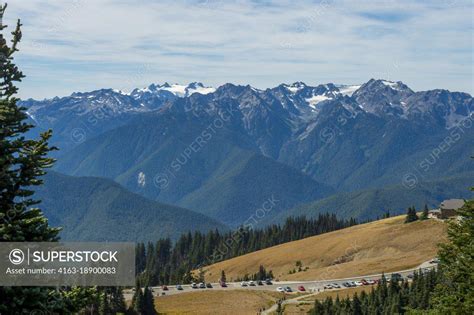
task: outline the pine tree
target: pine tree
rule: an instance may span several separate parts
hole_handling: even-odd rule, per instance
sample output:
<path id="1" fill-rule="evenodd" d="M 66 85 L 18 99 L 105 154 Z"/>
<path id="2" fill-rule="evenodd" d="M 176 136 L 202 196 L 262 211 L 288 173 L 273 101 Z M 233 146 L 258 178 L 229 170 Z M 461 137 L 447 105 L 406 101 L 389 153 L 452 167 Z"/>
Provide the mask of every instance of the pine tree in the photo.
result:
<path id="1" fill-rule="evenodd" d="M 113 287 L 111 288 L 110 307 L 111 309 L 113 314 L 120 313 L 125 313 L 126 311 L 126 307 L 125 300 L 123 294 L 122 288 L 120 287 Z"/>
<path id="2" fill-rule="evenodd" d="M 357 315 L 362 315 L 361 303 L 358 297 L 357 293 L 355 293 L 353 297 L 352 304 L 352 314 Z"/>
<path id="3" fill-rule="evenodd" d="M 420 220 L 427 220 L 428 218 L 429 210 L 427 204 L 425 204 L 423 211 L 420 217 Z"/>
<path id="4" fill-rule="evenodd" d="M 3 18 L 7 5 L 0 5 L 0 75 L 1 79 L 0 84 L 0 242 L 23 242 L 27 241 L 36 242 L 57 241 L 60 229 L 49 227 L 48 222 L 38 207 L 39 201 L 33 198 L 34 187 L 42 184 L 41 176 L 45 174 L 45 170 L 53 165 L 54 160 L 47 155 L 54 149 L 47 144 L 53 132 L 47 131 L 41 134 L 38 140 L 26 139 L 25 135 L 33 126 L 25 122 L 27 117 L 24 107 L 20 107 L 17 103 L 19 99 L 15 96 L 19 89 L 14 85 L 25 77 L 14 63 L 14 55 L 18 50 L 22 36 L 20 19 L 16 22 L 16 27 L 12 33 L 11 46 L 7 42 L 2 32 L 8 27 L 3 24 Z M 7 313 L 13 310 L 20 310 L 24 313 L 36 312 L 55 312 L 59 313 L 70 312 L 80 304 L 72 298 L 74 294 L 68 293 L 68 301 L 64 292 L 51 288 L 9 287 L 0 287 L 0 313 Z M 71 291 L 77 293 L 78 289 Z"/>
<path id="5" fill-rule="evenodd" d="M 317 299 L 315 301 L 314 307 L 311 312 L 312 315 L 319 315 L 324 314 L 324 307 L 322 303 Z"/>
<path id="6" fill-rule="evenodd" d="M 130 312 L 133 313 L 141 314 L 144 310 L 144 306 L 145 306 L 143 293 L 141 289 L 140 283 L 137 279 L 136 283 L 135 290 L 134 294 L 132 298 L 132 302 L 130 306 Z"/>
<path id="7" fill-rule="evenodd" d="M 0 241 L 57 241 L 59 229 L 49 227 L 47 220 L 38 208 L 31 208 L 40 202 L 32 198 L 34 192 L 30 187 L 41 185 L 42 181 L 39 177 L 45 174 L 45 169 L 53 165 L 54 159 L 47 157 L 48 153 L 55 149 L 48 146 L 48 141 L 52 135 L 51 131 L 42 133 L 39 140 L 28 140 L 22 135 L 30 130 L 33 126 L 24 122 L 26 118 L 25 108 L 17 106 L 18 99 L 14 96 L 17 92 L 17 88 L 13 84 L 20 81 L 24 76 L 13 63 L 13 54 L 18 50 L 17 46 L 22 37 L 20 20 L 18 21 L 16 28 L 12 33 L 13 37 L 11 47 L 8 46 L 2 34 L 0 34 L 0 60 L 1 66 L 0 73 L 3 80 L 0 84 L 0 202 Z M 2 20 L 6 5 L 0 8 L 0 21 Z M 7 27 L 0 23 L 0 31 Z"/>
<path id="8" fill-rule="evenodd" d="M 407 215 L 405 221 L 405 223 L 408 223 L 413 222 L 418 220 L 418 218 L 415 207 L 409 207 L 407 211 Z"/>
<path id="9" fill-rule="evenodd" d="M 474 314 L 474 291 L 473 287 L 474 281 L 474 219 L 474 200 L 469 200 L 462 208 L 457 211 L 460 218 L 449 222 L 448 229 L 448 242 L 440 245 L 440 249 L 438 253 L 440 260 L 439 268 L 441 272 L 440 281 L 435 290 L 434 296 L 431 302 L 435 310 L 441 314 Z"/>
<path id="10" fill-rule="evenodd" d="M 220 282 L 222 283 L 226 283 L 227 282 L 225 272 L 223 269 L 221 272 Z"/>
<path id="11" fill-rule="evenodd" d="M 99 315 L 108 315 L 112 314 L 112 310 L 109 304 L 107 293 L 104 290 L 100 296 Z"/>
<path id="12" fill-rule="evenodd" d="M 400 314 L 404 311 L 403 310 L 401 303 L 401 300 L 400 293 L 395 293 L 392 297 L 391 303 L 389 311 L 390 314 Z"/>
<path id="13" fill-rule="evenodd" d="M 156 313 L 152 291 L 147 286 L 144 288 L 143 299 L 143 315 L 155 315 Z"/>

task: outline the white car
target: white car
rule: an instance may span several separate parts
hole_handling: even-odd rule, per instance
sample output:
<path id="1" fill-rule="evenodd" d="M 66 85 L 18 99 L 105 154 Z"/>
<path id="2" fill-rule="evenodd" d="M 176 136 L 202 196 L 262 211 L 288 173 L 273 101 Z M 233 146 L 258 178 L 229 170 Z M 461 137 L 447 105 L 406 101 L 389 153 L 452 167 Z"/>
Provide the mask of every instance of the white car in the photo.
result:
<path id="1" fill-rule="evenodd" d="M 376 282 L 373 280 L 367 280 L 368 285 L 374 285 Z"/>
<path id="2" fill-rule="evenodd" d="M 248 283 L 244 281 L 243 282 L 242 281 L 240 285 L 242 286 L 240 287 L 247 287 L 248 285 Z"/>
<path id="3" fill-rule="evenodd" d="M 277 287 L 276 291 L 277 290 L 279 292 L 285 292 L 285 289 L 282 287 Z"/>
<path id="4" fill-rule="evenodd" d="M 247 284 L 249 284 L 249 286 L 256 286 L 255 282 L 253 281 L 251 281 Z"/>
<path id="5" fill-rule="evenodd" d="M 364 284 L 360 281 L 354 281 L 355 285 L 357 286 L 361 286 Z"/>
<path id="6" fill-rule="evenodd" d="M 333 286 L 330 284 L 328 284 L 324 286 L 324 289 L 333 289 Z"/>

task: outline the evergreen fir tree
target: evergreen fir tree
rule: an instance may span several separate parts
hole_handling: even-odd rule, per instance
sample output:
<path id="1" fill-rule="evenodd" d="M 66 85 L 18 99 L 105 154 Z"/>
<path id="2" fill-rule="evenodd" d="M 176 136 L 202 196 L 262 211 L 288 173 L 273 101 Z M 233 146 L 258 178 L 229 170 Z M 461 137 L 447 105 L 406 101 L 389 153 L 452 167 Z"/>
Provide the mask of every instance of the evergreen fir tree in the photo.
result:
<path id="1" fill-rule="evenodd" d="M 3 18 L 7 5 L 0 5 L 0 75 L 1 79 L 0 84 L 0 242 L 46 242 L 57 241 L 60 229 L 50 227 L 47 220 L 37 206 L 40 201 L 34 199 L 34 187 L 42 184 L 41 176 L 45 174 L 45 170 L 53 165 L 54 159 L 47 157 L 54 148 L 47 144 L 53 132 L 47 131 L 41 134 L 37 140 L 26 139 L 25 135 L 33 126 L 26 122 L 25 108 L 17 105 L 18 100 L 16 96 L 18 88 L 14 85 L 25 77 L 14 63 L 14 55 L 18 50 L 18 45 L 22 39 L 21 24 L 19 19 L 12 34 L 11 45 L 7 43 L 3 33 L 7 26 L 3 24 Z M 80 289 L 69 290 L 67 295 L 63 292 L 56 289 L 47 288 L 13 287 L 0 287 L 0 313 L 5 314 L 13 310 L 20 310 L 24 313 L 36 312 L 59 313 L 78 311 L 77 307 L 83 303 L 74 299 Z M 87 295 L 91 291 L 84 291 Z"/>
<path id="2" fill-rule="evenodd" d="M 109 304 L 107 293 L 104 290 L 100 296 L 99 315 L 108 315 L 112 314 L 112 310 Z"/>
<path id="3" fill-rule="evenodd" d="M 221 275 L 220 279 L 221 283 L 225 283 L 227 282 L 225 272 L 224 270 L 221 271 Z"/>
<path id="4" fill-rule="evenodd" d="M 144 288 L 143 299 L 144 299 L 143 304 L 143 315 L 155 315 L 156 313 L 152 291 L 147 286 Z"/>
<path id="5" fill-rule="evenodd" d="M 391 303 L 389 311 L 390 314 L 400 314 L 404 311 L 403 310 L 401 303 L 401 294 L 399 293 L 394 293 L 392 297 Z"/>
<path id="6" fill-rule="evenodd" d="M 120 287 L 113 287 L 111 288 L 110 307 L 111 309 L 113 314 L 120 313 L 125 313 L 126 311 L 126 307 L 125 300 L 123 294 L 122 288 Z"/>
<path id="7" fill-rule="evenodd" d="M 357 294 L 356 292 L 353 297 L 352 304 L 352 314 L 355 315 L 362 315 L 361 303 Z"/>
<path id="8" fill-rule="evenodd" d="M 143 293 L 141 289 L 140 283 L 137 279 L 136 283 L 135 290 L 134 294 L 132 298 L 132 302 L 130 306 L 130 312 L 132 313 L 141 314 L 144 310 L 145 305 Z"/>
<path id="9" fill-rule="evenodd" d="M 405 221 L 405 223 L 408 223 L 413 222 L 418 220 L 418 218 L 415 207 L 409 207 L 407 211 L 407 215 Z"/>
<path id="10" fill-rule="evenodd" d="M 429 210 L 427 204 L 425 204 L 422 214 L 420 216 L 420 220 L 427 220 L 428 218 Z"/>
<path id="11" fill-rule="evenodd" d="M 469 200 L 462 208 L 458 210 L 459 219 L 451 220 L 448 226 L 448 242 L 440 245 L 439 255 L 440 263 L 439 268 L 441 272 L 439 283 L 436 288 L 432 303 L 434 310 L 441 314 L 474 314 L 474 254 L 474 200 Z"/>
<path id="12" fill-rule="evenodd" d="M 322 303 L 318 300 L 316 298 L 314 306 L 315 307 L 311 310 L 311 314 L 314 315 L 319 315 L 324 314 L 324 307 Z"/>

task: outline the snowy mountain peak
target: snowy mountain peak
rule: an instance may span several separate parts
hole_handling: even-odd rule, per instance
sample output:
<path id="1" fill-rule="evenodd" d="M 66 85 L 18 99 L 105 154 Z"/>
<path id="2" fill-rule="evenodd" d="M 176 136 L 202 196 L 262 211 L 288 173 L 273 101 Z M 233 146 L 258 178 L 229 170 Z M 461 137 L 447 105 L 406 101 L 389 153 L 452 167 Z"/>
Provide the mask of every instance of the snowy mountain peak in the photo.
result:
<path id="1" fill-rule="evenodd" d="M 362 85 L 347 85 L 339 84 L 335 86 L 338 88 L 340 94 L 343 95 L 352 96 L 353 93 L 358 90 L 361 86 Z"/>
<path id="2" fill-rule="evenodd" d="M 187 85 L 183 85 L 175 83 L 171 84 L 166 82 L 162 85 L 158 85 L 152 84 L 148 87 L 143 89 L 138 90 L 136 89 L 134 94 L 137 94 L 137 92 L 152 92 L 159 93 L 163 91 L 169 92 L 178 97 L 186 97 L 191 95 L 195 93 L 206 94 L 214 92 L 216 88 L 210 87 L 205 87 L 202 83 L 198 82 L 193 82 Z"/>
<path id="3" fill-rule="evenodd" d="M 289 85 L 287 84 L 283 84 L 284 87 L 288 90 L 293 93 L 296 93 L 301 90 L 307 87 L 308 86 L 304 83 L 299 81 L 300 82 L 295 82 Z"/>
<path id="4" fill-rule="evenodd" d="M 362 89 L 379 90 L 379 89 L 386 90 L 392 90 L 396 92 L 408 92 L 413 93 L 413 91 L 406 85 L 402 82 L 400 81 L 394 82 L 396 81 L 392 81 L 380 79 L 370 79 L 370 80 L 361 86 L 361 91 Z"/>

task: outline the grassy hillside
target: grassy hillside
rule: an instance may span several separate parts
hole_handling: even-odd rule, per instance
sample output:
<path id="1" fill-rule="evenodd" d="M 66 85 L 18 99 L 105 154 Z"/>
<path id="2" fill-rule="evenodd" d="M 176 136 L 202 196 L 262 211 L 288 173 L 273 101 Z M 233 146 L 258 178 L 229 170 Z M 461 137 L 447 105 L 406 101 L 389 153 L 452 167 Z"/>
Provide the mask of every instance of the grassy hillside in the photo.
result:
<path id="1" fill-rule="evenodd" d="M 274 304 L 277 299 L 282 296 L 276 292 L 240 290 L 232 290 L 228 291 L 205 291 L 159 297 L 155 299 L 156 308 L 160 314 L 199 314 L 203 315 L 212 314 L 256 314 L 258 310 L 264 307 L 267 308 Z"/>
<path id="2" fill-rule="evenodd" d="M 78 241 L 155 241 L 160 238 L 169 237 L 173 239 L 190 230 L 206 231 L 214 228 L 225 229 L 224 225 L 201 214 L 185 209 L 149 200 L 136 194 L 130 192 L 114 182 L 106 179 L 90 177 L 73 177 L 51 172 L 45 178 L 45 185 L 39 188 L 36 196 L 43 201 L 41 207 L 52 226 L 61 226 L 63 230 L 60 235 L 63 240 Z"/>
<path id="3" fill-rule="evenodd" d="M 247 273 L 251 274 L 257 271 L 259 265 L 263 265 L 268 270 L 272 270 L 276 278 L 283 280 L 307 280 L 330 279 L 408 269 L 436 256 L 437 244 L 446 239 L 446 223 L 436 220 L 419 221 L 404 225 L 404 215 L 360 225 L 272 247 L 218 263 L 205 268 L 209 277 L 215 277 L 224 269 L 228 279 L 240 277 Z M 303 268 L 308 267 L 306 271 L 289 274 L 290 270 L 294 269 L 296 261 L 302 261 Z"/>
<path id="4" fill-rule="evenodd" d="M 272 220 L 274 222 L 282 222 L 287 216 L 297 216 L 304 215 L 310 217 L 314 217 L 321 213 L 335 213 L 340 217 L 352 217 L 364 220 L 371 219 L 381 216 L 389 210 L 392 215 L 406 213 L 406 209 L 411 206 L 415 206 L 420 210 L 426 202 L 430 208 L 438 207 L 441 201 L 451 198 L 472 198 L 473 194 L 468 188 L 472 185 L 472 178 L 474 178 L 474 173 L 470 172 L 461 176 L 450 177 L 434 181 L 421 182 L 411 189 L 406 188 L 402 185 L 393 186 L 376 189 L 367 190 L 335 194 L 326 198 L 298 206 L 283 213 L 281 213 Z"/>

